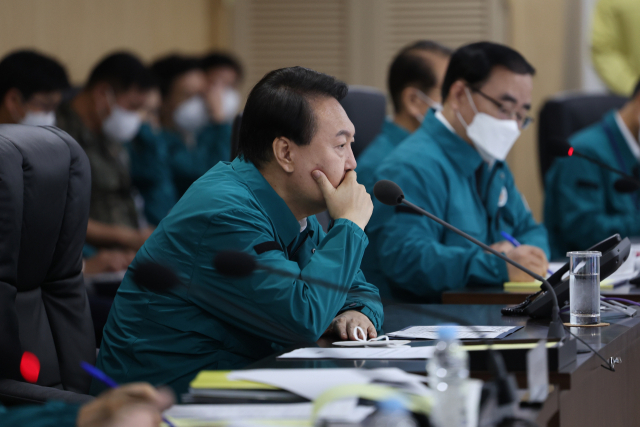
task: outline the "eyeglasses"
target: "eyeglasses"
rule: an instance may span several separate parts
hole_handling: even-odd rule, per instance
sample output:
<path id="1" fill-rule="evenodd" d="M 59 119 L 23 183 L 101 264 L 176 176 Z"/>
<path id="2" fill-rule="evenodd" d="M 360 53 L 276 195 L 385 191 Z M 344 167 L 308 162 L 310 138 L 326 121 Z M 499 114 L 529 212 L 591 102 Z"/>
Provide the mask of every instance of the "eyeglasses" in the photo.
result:
<path id="1" fill-rule="evenodd" d="M 477 93 L 495 105 L 499 109 L 500 113 L 505 115 L 510 119 L 515 119 L 519 124 L 521 129 L 525 129 L 534 121 L 533 117 L 527 115 L 523 115 L 518 112 L 508 108 L 501 102 L 487 95 L 480 90 L 472 87 L 469 88 L 473 91 Z"/>

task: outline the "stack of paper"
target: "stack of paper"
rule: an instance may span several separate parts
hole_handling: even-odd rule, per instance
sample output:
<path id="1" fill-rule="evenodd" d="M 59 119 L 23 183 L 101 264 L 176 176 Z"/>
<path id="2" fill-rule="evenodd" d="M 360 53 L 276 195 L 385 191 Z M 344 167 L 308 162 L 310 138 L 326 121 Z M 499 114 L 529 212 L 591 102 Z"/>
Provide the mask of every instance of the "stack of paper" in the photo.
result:
<path id="1" fill-rule="evenodd" d="M 456 330 L 456 335 L 458 339 L 500 339 L 522 328 L 522 326 L 455 326 Z M 396 332 L 387 333 L 388 336 L 397 338 L 418 339 L 426 339 L 433 340 L 438 339 L 440 326 L 411 326 Z M 449 328 L 452 326 L 446 326 Z"/>
<path id="2" fill-rule="evenodd" d="M 376 359 L 381 360 L 416 359 L 424 359 L 431 358 L 434 350 L 434 346 L 424 347 L 416 347 L 401 346 L 397 347 L 375 348 L 301 348 L 279 356 L 278 359 L 342 359 L 355 360 Z"/>

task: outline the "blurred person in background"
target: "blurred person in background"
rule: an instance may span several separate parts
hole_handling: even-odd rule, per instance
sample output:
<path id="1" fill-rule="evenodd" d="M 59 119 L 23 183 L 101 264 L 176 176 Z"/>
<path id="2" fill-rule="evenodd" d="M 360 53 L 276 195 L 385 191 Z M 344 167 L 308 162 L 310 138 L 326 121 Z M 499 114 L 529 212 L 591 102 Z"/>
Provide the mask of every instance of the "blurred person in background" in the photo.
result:
<path id="1" fill-rule="evenodd" d="M 376 168 L 391 152 L 403 140 L 419 128 L 430 108 L 437 110 L 441 110 L 441 88 L 452 51 L 448 48 L 433 41 L 422 40 L 405 47 L 397 55 L 391 64 L 388 75 L 388 88 L 394 109 L 393 119 L 386 119 L 381 132 L 359 156 L 357 172 L 359 181 L 366 187 L 368 192 L 372 193 L 375 182 L 373 175 Z"/>
<path id="2" fill-rule="evenodd" d="M 56 124 L 55 111 L 62 99 L 62 92 L 70 87 L 66 71 L 62 65 L 52 58 L 31 50 L 20 50 L 5 56 L 0 63 L 0 124 L 18 124 L 45 126 L 51 126 Z"/>
<path id="3" fill-rule="evenodd" d="M 89 159 L 92 176 L 91 205 L 86 239 L 88 244 L 85 251 L 85 273 L 96 273 L 126 269 L 136 252 L 153 230 L 147 227 L 142 228 L 132 193 L 127 152 L 123 144 L 131 140 L 138 133 L 141 123 L 139 111 L 145 103 L 151 82 L 149 71 L 137 57 L 124 51 L 105 56 L 92 70 L 85 86 L 75 97 L 59 106 L 57 113 L 57 125 L 71 135 L 83 148 Z"/>
<path id="4" fill-rule="evenodd" d="M 145 102 L 140 112 L 142 123 L 136 136 L 127 146 L 130 159 L 130 168 L 132 183 L 140 193 L 144 202 L 144 216 L 152 226 L 156 226 L 166 216 L 177 201 L 177 197 L 170 168 L 167 144 L 161 131 L 160 111 L 161 107 L 161 94 L 158 85 L 154 84 L 147 94 Z"/>
<path id="5" fill-rule="evenodd" d="M 599 75 L 611 91 L 619 95 L 630 96 L 640 75 L 640 25 L 640 2 L 636 0 L 599 0 L 595 9 L 592 22 L 591 54 L 594 67 Z"/>
<path id="6" fill-rule="evenodd" d="M 170 169 L 177 196 L 181 197 L 191 184 L 220 161 L 230 161 L 231 143 L 231 123 L 216 123 L 213 118 L 215 115 L 207 101 L 208 88 L 207 77 L 199 59 L 177 55 L 170 55 L 153 62 L 152 71 L 158 79 L 162 98 L 162 104 L 160 117 L 169 158 Z"/>
<path id="7" fill-rule="evenodd" d="M 553 258 L 564 258 L 568 251 L 583 250 L 616 233 L 622 236 L 640 236 L 640 202 L 638 192 L 624 193 L 615 190 L 615 183 L 621 176 L 579 157 L 571 156 L 555 159 L 545 177 L 545 200 L 544 221 L 549 233 L 549 237 Z M 630 175 L 640 178 L 640 146 L 638 142 L 640 130 L 640 79 L 631 98 L 620 110 L 607 113 L 601 121 L 578 132 L 569 139 L 570 144 L 581 153 L 604 162 L 615 169 L 621 170 Z"/>
<path id="8" fill-rule="evenodd" d="M 232 122 L 239 110 L 241 102 L 240 95 L 238 90 L 243 77 L 243 71 L 239 62 L 232 56 L 228 54 L 220 52 L 211 52 L 202 59 L 202 67 L 205 73 L 207 81 L 207 101 L 209 109 L 211 113 L 212 120 L 217 123 L 228 123 Z"/>

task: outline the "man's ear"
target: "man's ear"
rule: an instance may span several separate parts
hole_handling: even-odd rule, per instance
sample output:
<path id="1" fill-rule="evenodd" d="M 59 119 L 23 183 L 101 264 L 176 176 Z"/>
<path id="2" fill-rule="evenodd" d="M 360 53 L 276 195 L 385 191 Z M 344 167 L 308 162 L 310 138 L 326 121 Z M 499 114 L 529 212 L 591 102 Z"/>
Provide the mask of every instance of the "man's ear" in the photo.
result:
<path id="1" fill-rule="evenodd" d="M 447 98 L 446 102 L 451 106 L 454 111 L 459 111 L 464 102 L 463 98 L 466 99 L 466 94 L 465 89 L 467 85 L 465 81 L 460 79 L 454 82 L 450 88 Z"/>
<path id="2" fill-rule="evenodd" d="M 272 146 L 274 157 L 277 162 L 285 172 L 290 173 L 294 172 L 294 164 L 293 157 L 291 151 L 293 147 L 294 143 L 289 139 L 285 137 L 278 137 L 273 140 Z"/>
<path id="3" fill-rule="evenodd" d="M 424 103 L 418 96 L 416 92 L 418 89 L 414 87 L 405 87 L 401 93 L 401 98 L 402 106 L 403 110 L 409 114 L 414 117 L 424 115 L 423 111 L 424 107 L 423 108 Z"/>
<path id="4" fill-rule="evenodd" d="M 12 88 L 7 91 L 3 100 L 3 105 L 7 110 L 9 112 L 10 116 L 16 123 L 20 122 L 26 113 L 22 95 L 20 91 L 16 88 Z"/>

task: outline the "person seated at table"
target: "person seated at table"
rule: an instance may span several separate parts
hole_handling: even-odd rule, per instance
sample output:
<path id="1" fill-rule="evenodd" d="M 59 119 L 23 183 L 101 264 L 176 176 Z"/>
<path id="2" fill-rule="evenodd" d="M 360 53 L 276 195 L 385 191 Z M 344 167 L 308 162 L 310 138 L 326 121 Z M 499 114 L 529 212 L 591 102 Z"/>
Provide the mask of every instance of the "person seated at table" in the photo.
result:
<path id="1" fill-rule="evenodd" d="M 26 50 L 20 50 L 5 56 L 0 63 L 0 124 L 19 124 L 42 126 L 55 126 L 55 111 L 62 99 L 62 92 L 69 87 L 67 74 L 63 66 L 54 59 L 34 51 Z"/>
<path id="2" fill-rule="evenodd" d="M 238 90 L 243 77 L 243 70 L 239 61 L 232 56 L 226 53 L 214 51 L 206 55 L 202 58 L 201 64 L 206 76 L 207 84 L 207 93 L 206 100 L 214 122 L 219 123 L 232 123 L 239 109 L 241 99 Z"/>
<path id="3" fill-rule="evenodd" d="M 144 202 L 144 215 L 149 224 L 156 226 L 169 212 L 178 200 L 172 177 L 167 144 L 163 136 L 160 123 L 161 95 L 159 88 L 155 85 L 148 91 L 145 103 L 141 111 L 142 124 L 137 134 L 131 142 L 127 144 L 130 163 L 130 169 L 132 184 L 140 193 Z"/>
<path id="4" fill-rule="evenodd" d="M 105 392 L 95 399 L 82 405 L 52 401 L 39 405 L 30 405 L 16 406 L 5 408 L 0 403 L 0 417 L 3 427 L 65 427 L 69 426 L 86 427 L 159 427 L 161 423 L 162 412 L 172 406 L 174 399 L 172 392 L 166 389 L 157 390 L 147 383 L 134 383 L 125 385 Z"/>
<path id="5" fill-rule="evenodd" d="M 91 168 L 91 193 L 89 219 L 85 241 L 95 249 L 86 251 L 85 273 L 96 273 L 126 269 L 136 251 L 151 233 L 152 228 L 140 227 L 139 216 L 132 193 L 131 180 L 124 143 L 130 141 L 138 132 L 141 122 L 138 112 L 144 104 L 150 84 L 150 73 L 138 58 L 126 52 L 118 52 L 109 55 L 100 61 L 92 70 L 85 86 L 75 97 L 59 106 L 56 116 L 57 125 L 75 139 L 87 154 Z"/>
<path id="6" fill-rule="evenodd" d="M 442 86 L 443 111 L 430 110 L 420 128 L 398 146 L 376 171 L 375 180 L 392 180 L 402 188 L 408 200 L 498 250 L 541 276 L 547 271 L 548 243 L 545 228 L 536 222 L 517 188 L 505 158 L 521 132 L 531 121 L 529 115 L 534 68 L 517 52 L 505 46 L 488 42 L 480 42 L 461 47 L 453 53 Z M 508 281 L 531 281 L 531 277 L 433 221 L 402 206 L 394 207 L 385 206 L 376 201 L 373 215 L 366 231 L 370 240 L 363 263 L 363 270 L 368 279 L 380 288 L 382 296 L 410 302 L 439 301 L 442 292 L 467 286 L 499 286 Z M 508 232 L 523 245 L 516 247 L 504 240 L 500 232 Z"/>
<path id="7" fill-rule="evenodd" d="M 181 197 L 191 184 L 219 162 L 230 160 L 231 144 L 231 124 L 226 122 L 218 123 L 212 120 L 218 114 L 209 108 L 207 102 L 207 80 L 199 59 L 175 55 L 171 55 L 160 59 L 152 64 L 152 70 L 159 80 L 162 97 L 161 122 L 163 129 L 163 136 L 167 144 L 172 175 L 177 196 Z"/>
<path id="8" fill-rule="evenodd" d="M 626 193 L 615 190 L 615 183 L 621 176 L 579 157 L 556 158 L 545 176 L 545 201 L 544 220 L 549 233 L 553 258 L 565 258 L 568 251 L 584 250 L 617 232 L 622 236 L 640 236 L 640 194 L 636 191 Z M 638 140 L 640 129 L 640 82 L 639 80 L 630 99 L 620 110 L 608 112 L 601 121 L 571 136 L 568 142 L 579 152 L 599 160 L 620 171 L 640 179 L 640 146 Z"/>
<path id="9" fill-rule="evenodd" d="M 368 192 L 372 193 L 375 182 L 374 177 L 375 170 L 397 145 L 414 131 L 419 128 L 428 110 L 432 108 L 437 110 L 441 109 L 441 87 L 451 54 L 451 49 L 432 41 L 422 40 L 405 47 L 397 55 L 391 64 L 388 75 L 388 88 L 394 109 L 393 119 L 386 119 L 381 132 L 359 156 L 357 169 L 359 180 L 366 188 Z"/>
<path id="10" fill-rule="evenodd" d="M 240 368 L 295 343 L 313 343 L 326 333 L 343 340 L 354 339 L 354 328 L 359 325 L 370 338 L 375 337 L 383 322 L 382 307 L 377 288 L 368 283 L 360 270 L 361 257 L 368 242 L 364 229 L 374 208 L 370 197 L 356 179 L 356 164 L 351 147 L 355 130 L 339 102 L 347 93 L 347 86 L 333 77 L 299 66 L 271 71 L 251 90 L 244 112 L 239 139 L 239 157 L 232 162 L 220 162 L 192 185 L 137 254 L 118 291 L 105 328 L 97 366 L 118 382 L 147 381 L 169 385 L 180 395 L 200 370 Z M 226 250 L 242 251 L 255 257 L 260 263 L 295 274 L 296 280 L 259 270 L 246 277 L 225 277 L 211 262 L 218 253 Z M 165 292 L 154 292 L 134 283 L 135 272 L 147 268 L 150 262 L 175 270 L 181 284 Z M 327 209 L 335 220 L 328 234 L 323 231 L 314 215 Z M 335 283 L 335 287 L 322 286 L 313 281 L 320 278 Z M 100 390 L 100 385 L 93 382 L 92 393 Z"/>

